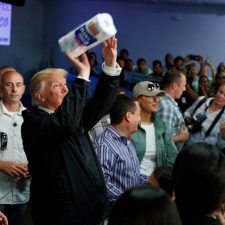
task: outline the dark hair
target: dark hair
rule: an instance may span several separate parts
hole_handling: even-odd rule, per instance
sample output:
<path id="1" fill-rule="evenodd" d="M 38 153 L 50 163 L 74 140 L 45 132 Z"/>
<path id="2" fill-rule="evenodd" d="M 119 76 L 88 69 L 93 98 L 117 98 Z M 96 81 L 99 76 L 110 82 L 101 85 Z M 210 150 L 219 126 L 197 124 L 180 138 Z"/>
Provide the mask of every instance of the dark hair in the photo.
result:
<path id="1" fill-rule="evenodd" d="M 134 61 L 130 58 L 126 58 L 125 61 L 125 63 L 130 62 L 134 63 L 132 62 Z"/>
<path id="2" fill-rule="evenodd" d="M 160 188 L 161 188 L 168 193 L 170 197 L 173 197 L 173 183 L 172 174 L 173 168 L 169 166 L 158 166 L 154 169 L 153 174 L 157 180 L 159 184 Z"/>
<path id="3" fill-rule="evenodd" d="M 165 192 L 161 188 L 152 187 L 149 185 L 139 185 L 126 190 L 117 200 L 110 213 L 109 218 L 108 225 L 181 225 L 180 218 L 175 204 Z"/>
<path id="4" fill-rule="evenodd" d="M 137 61 L 137 66 L 139 66 L 140 62 L 142 62 L 146 63 L 146 60 L 143 58 L 139 58 Z"/>
<path id="5" fill-rule="evenodd" d="M 130 97 L 125 94 L 119 94 L 116 99 L 112 106 L 111 111 L 110 109 L 110 114 L 111 124 L 118 124 L 122 122 L 123 118 L 127 112 L 135 113 L 136 107 L 135 101 L 134 99 Z"/>
<path id="6" fill-rule="evenodd" d="M 183 63 L 184 59 L 182 56 L 178 56 L 174 58 L 174 63 L 175 65 L 177 61 L 181 60 Z"/>
<path id="7" fill-rule="evenodd" d="M 206 79 L 207 79 L 208 84 L 210 82 L 208 77 L 206 76 L 203 75 L 199 76 L 198 84 L 199 83 L 201 82 L 201 80 Z"/>
<path id="8" fill-rule="evenodd" d="M 225 157 L 223 154 L 216 146 L 201 142 L 189 145 L 188 145 L 179 153 L 176 159 L 173 170 L 174 189 L 176 198 L 176 202 L 180 213 L 183 224 L 198 224 L 198 221 L 204 216 L 218 209 L 225 199 Z"/>
<path id="9" fill-rule="evenodd" d="M 181 80 L 183 73 L 181 71 L 177 70 L 173 70 L 172 72 L 166 72 L 164 76 L 163 75 L 162 83 L 162 87 L 164 88 L 169 87 L 174 83 L 180 83 L 181 81 Z"/>
<path id="10" fill-rule="evenodd" d="M 120 50 L 120 55 L 124 53 L 127 53 L 125 54 L 129 55 L 129 53 L 127 49 L 124 48 Z"/>
<path id="11" fill-rule="evenodd" d="M 152 67 L 154 67 L 154 66 L 159 64 L 161 68 L 162 66 L 162 64 L 160 60 L 154 60 L 152 63 Z"/>

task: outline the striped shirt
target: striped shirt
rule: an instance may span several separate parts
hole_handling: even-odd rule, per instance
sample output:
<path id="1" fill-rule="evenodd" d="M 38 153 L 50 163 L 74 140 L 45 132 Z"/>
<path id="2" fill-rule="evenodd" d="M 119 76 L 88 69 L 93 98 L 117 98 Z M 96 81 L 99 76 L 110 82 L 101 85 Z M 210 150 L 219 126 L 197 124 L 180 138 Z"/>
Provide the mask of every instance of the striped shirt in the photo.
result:
<path id="1" fill-rule="evenodd" d="M 130 140 L 129 140 L 121 133 L 110 125 L 108 125 L 104 133 L 98 137 L 95 141 L 94 146 L 102 167 L 106 184 L 108 200 L 113 203 L 127 188 L 131 187 L 140 183 L 147 183 L 148 179 L 148 175 L 140 174 L 139 164 L 135 149 Z"/>

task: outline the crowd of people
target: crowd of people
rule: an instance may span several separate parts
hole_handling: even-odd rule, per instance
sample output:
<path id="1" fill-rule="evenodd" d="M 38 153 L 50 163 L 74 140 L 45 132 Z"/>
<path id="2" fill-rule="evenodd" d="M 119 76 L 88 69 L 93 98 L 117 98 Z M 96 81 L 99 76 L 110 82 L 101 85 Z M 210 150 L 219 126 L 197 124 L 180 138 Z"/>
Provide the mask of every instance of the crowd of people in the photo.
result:
<path id="1" fill-rule="evenodd" d="M 68 86 L 68 72 L 61 68 L 45 68 L 34 74 L 29 83 L 31 102 L 28 108 L 24 107 L 22 98 L 25 91 L 24 76 L 11 66 L 1 66 L 0 72 L 0 225 L 22 225 L 28 206 L 30 206 L 33 225 L 98 225 L 102 224 L 115 225 L 225 225 L 225 218 L 225 111 L 225 68 L 223 64 L 219 65 L 215 73 L 211 62 L 201 56 L 191 55 L 184 57 L 178 56 L 173 60 L 172 54 L 166 54 L 164 67 L 160 60 L 153 60 L 151 69 L 144 58 L 137 59 L 137 66 L 133 63 L 126 48 L 117 53 L 117 39 L 113 36 L 103 43 L 102 53 L 103 63 L 99 65 L 95 52 L 87 52 L 76 58 L 71 52 L 64 53 L 73 68 L 73 78 Z M 93 76 L 98 79 L 95 88 L 90 93 L 90 81 Z M 199 72 L 195 64 L 199 63 Z"/>

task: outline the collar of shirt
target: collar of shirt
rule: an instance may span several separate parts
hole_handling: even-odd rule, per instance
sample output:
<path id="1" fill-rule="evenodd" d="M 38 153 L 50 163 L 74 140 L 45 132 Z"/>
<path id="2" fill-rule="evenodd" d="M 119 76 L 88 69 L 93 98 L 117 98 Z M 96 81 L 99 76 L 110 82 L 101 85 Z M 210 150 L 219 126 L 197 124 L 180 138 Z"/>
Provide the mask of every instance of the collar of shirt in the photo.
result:
<path id="1" fill-rule="evenodd" d="M 115 139 L 119 139 L 124 142 L 124 144 L 128 145 L 132 142 L 126 138 L 121 132 L 110 125 L 108 125 L 106 129 L 110 131 L 112 134 L 112 135 Z"/>
<path id="2" fill-rule="evenodd" d="M 50 114 L 54 113 L 54 111 L 44 107 L 40 106 L 38 106 L 38 108 Z"/>
<path id="3" fill-rule="evenodd" d="M 168 94 L 166 92 L 164 98 L 167 98 L 170 102 L 171 100 L 171 104 L 172 103 L 177 107 L 178 107 L 178 103 Z"/>
<path id="4" fill-rule="evenodd" d="M 11 115 L 11 114 L 5 106 L 2 101 L 1 99 L 0 104 L 0 114 L 4 114 Z M 22 115 L 22 111 L 26 109 L 22 104 L 20 101 L 20 107 L 19 108 L 15 113 L 18 115 Z"/>

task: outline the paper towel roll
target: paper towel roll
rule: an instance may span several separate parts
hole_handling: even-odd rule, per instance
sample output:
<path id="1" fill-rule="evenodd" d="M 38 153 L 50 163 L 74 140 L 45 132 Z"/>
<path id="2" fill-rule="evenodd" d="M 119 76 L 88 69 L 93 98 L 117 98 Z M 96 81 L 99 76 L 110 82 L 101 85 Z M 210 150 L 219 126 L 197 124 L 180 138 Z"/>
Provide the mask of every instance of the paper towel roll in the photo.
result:
<path id="1" fill-rule="evenodd" d="M 105 40 L 112 36 L 116 34 L 117 31 L 113 22 L 112 16 L 110 14 L 106 13 L 100 13 L 95 16 L 86 22 L 80 25 L 73 30 L 71 31 L 67 34 L 61 37 L 58 41 L 60 48 L 62 52 L 68 52 L 66 51 L 73 52 L 77 58 L 79 56 L 83 53 L 101 43 Z"/>

